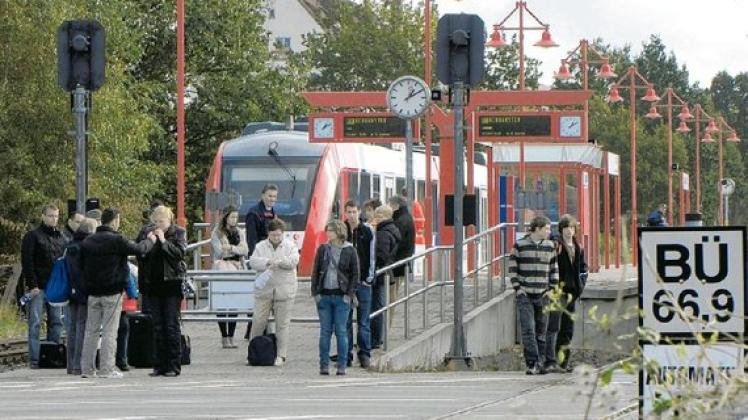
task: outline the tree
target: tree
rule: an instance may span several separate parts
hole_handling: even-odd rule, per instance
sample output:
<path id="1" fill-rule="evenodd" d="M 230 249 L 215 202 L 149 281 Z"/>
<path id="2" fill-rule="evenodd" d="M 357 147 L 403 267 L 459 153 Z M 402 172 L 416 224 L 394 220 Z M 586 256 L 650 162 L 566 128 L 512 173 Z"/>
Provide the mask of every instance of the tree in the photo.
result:
<path id="1" fill-rule="evenodd" d="M 69 95 L 56 86 L 56 30 L 65 19 L 98 19 L 107 31 L 107 81 L 103 88 L 93 94 L 93 108 L 89 116 L 91 134 L 89 138 L 89 195 L 99 197 L 105 206 L 117 206 L 123 211 L 124 229 L 131 233 L 139 222 L 140 209 L 155 188 L 154 176 L 159 174 L 158 166 L 139 159 L 147 144 L 147 138 L 157 125 L 151 116 L 138 110 L 132 89 L 135 85 L 125 72 L 127 65 L 138 55 L 139 36 L 125 30 L 123 15 L 129 6 L 125 0 L 113 0 L 103 4 L 84 1 L 38 1 L 0 2 L 0 35 L 3 51 L 0 55 L 0 94 L 6 99 L 0 107 L 0 164 L 3 168 L 3 181 L 0 185 L 0 199 L 4 203 L 0 210 L 0 253 L 18 253 L 20 237 L 29 223 L 33 223 L 45 202 L 56 202 L 65 211 L 67 198 L 74 198 L 74 138 L 67 134 L 75 123 L 70 108 Z"/>
<path id="2" fill-rule="evenodd" d="M 492 90 L 519 90 L 519 47 L 516 34 L 512 36 L 511 43 L 507 46 L 487 51 L 486 57 L 487 59 L 484 79 L 480 86 L 481 89 Z M 542 74 L 539 69 L 540 61 L 536 59 L 525 56 L 525 85 L 527 89 L 536 89 L 540 86 L 538 82 Z"/>

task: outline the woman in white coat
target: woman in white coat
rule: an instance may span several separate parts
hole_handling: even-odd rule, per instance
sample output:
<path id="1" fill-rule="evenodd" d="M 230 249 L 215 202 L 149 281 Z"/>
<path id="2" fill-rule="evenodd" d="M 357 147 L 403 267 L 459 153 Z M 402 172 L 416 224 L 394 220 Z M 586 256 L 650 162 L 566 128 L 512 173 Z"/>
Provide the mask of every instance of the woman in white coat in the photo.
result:
<path id="1" fill-rule="evenodd" d="M 271 309 L 275 316 L 277 347 L 277 357 L 275 361 L 275 366 L 282 366 L 286 359 L 291 315 L 293 303 L 297 289 L 297 273 L 296 268 L 299 261 L 299 252 L 294 242 L 283 238 L 285 223 L 281 220 L 276 218 L 268 223 L 268 238 L 258 243 L 250 259 L 250 266 L 258 272 L 258 279 L 267 279 L 263 285 L 261 281 L 255 283 L 255 304 L 250 339 L 262 334 L 266 326 Z"/>
<path id="2" fill-rule="evenodd" d="M 219 223 L 213 231 L 211 237 L 211 244 L 213 251 L 213 269 L 225 271 L 243 270 L 245 258 L 248 251 L 245 234 L 243 230 L 237 227 L 239 216 L 238 210 L 232 206 L 228 206 L 222 210 L 222 216 Z M 222 338 L 222 348 L 236 348 L 237 346 L 233 341 L 236 322 L 218 322 Z"/>

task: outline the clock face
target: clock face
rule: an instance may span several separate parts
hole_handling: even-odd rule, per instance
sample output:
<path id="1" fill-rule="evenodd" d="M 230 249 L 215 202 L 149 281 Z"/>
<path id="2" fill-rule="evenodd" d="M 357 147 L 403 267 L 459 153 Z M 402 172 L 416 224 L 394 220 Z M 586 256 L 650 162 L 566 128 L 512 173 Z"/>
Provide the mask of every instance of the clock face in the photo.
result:
<path id="1" fill-rule="evenodd" d="M 314 121 L 314 137 L 321 139 L 328 139 L 334 137 L 334 122 L 332 118 L 315 118 Z"/>
<path id="2" fill-rule="evenodd" d="M 581 137 L 581 116 L 561 116 L 560 119 L 560 137 Z"/>
<path id="3" fill-rule="evenodd" d="M 388 90 L 387 95 L 387 101 L 390 111 L 402 118 L 408 119 L 415 118 L 421 115 L 429 107 L 431 94 L 429 88 L 424 81 L 414 76 L 404 76 L 394 81 Z"/>

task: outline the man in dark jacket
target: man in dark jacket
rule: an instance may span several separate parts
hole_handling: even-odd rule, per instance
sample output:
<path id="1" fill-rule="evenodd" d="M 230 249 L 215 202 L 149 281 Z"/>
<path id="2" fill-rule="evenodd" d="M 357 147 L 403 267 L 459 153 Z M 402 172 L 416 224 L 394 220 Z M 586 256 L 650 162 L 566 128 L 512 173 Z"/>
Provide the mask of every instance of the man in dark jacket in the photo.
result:
<path id="1" fill-rule="evenodd" d="M 654 227 L 667 227 L 668 225 L 666 220 L 667 206 L 666 204 L 660 204 L 657 209 L 648 215 L 647 220 L 647 225 Z"/>
<path id="2" fill-rule="evenodd" d="M 248 257 L 251 256 L 257 243 L 269 237 L 267 228 L 269 221 L 274 219 L 276 216 L 274 208 L 278 195 L 278 187 L 273 184 L 268 184 L 263 187 L 261 200 L 258 204 L 250 208 L 246 216 L 245 222 L 248 250 Z"/>
<path id="3" fill-rule="evenodd" d="M 388 199 L 388 205 L 393 211 L 392 219 L 400 232 L 401 239 L 398 243 L 397 251 L 395 261 L 399 261 L 407 258 L 413 255 L 415 251 L 415 227 L 414 220 L 407 207 L 407 200 L 401 196 L 395 195 Z M 406 265 L 402 265 L 393 270 L 394 279 L 390 286 L 390 302 L 396 300 L 400 294 L 400 290 L 406 280 Z M 412 272 L 412 264 L 407 264 L 408 271 Z M 389 322 L 391 326 L 392 318 L 391 316 Z"/>
<path id="4" fill-rule="evenodd" d="M 47 340 L 59 343 L 62 327 L 61 308 L 50 306 L 45 300 L 45 289 L 55 260 L 62 255 L 65 242 L 65 238 L 57 228 L 59 216 L 59 209 L 50 203 L 44 207 L 41 215 L 42 221 L 39 227 L 25 235 L 22 242 L 22 269 L 26 287 L 33 297 L 29 305 L 28 320 L 29 365 L 33 369 L 38 367 L 40 343 L 39 334 L 42 317 L 46 308 L 47 318 Z"/>
<path id="5" fill-rule="evenodd" d="M 78 228 L 85 217 L 83 214 L 76 212 L 71 212 L 69 215 L 62 233 L 68 243 L 74 241 L 73 237 Z"/>
<path id="6" fill-rule="evenodd" d="M 376 259 L 376 267 L 383 268 L 395 262 L 398 244 L 401 240 L 400 232 L 392 219 L 392 209 L 387 206 L 379 206 L 374 213 L 374 220 L 376 223 L 375 249 Z M 372 290 L 372 298 L 371 311 L 374 312 L 385 306 L 385 297 L 384 274 L 377 277 Z M 382 315 L 381 315 L 371 319 L 371 337 L 372 349 L 378 348 L 382 345 L 383 329 Z M 391 323 L 393 311 L 391 309 L 388 313 L 389 323 Z"/>
<path id="7" fill-rule="evenodd" d="M 81 245 L 81 257 L 85 284 L 88 295 L 86 331 L 81 359 L 82 377 L 96 377 L 94 361 L 100 329 L 102 338 L 101 347 L 99 377 L 112 378 L 121 378 L 122 374 L 114 369 L 115 364 L 116 336 L 122 304 L 122 293 L 127 285 L 129 270 L 126 256 L 133 255 L 139 256 L 149 251 L 157 240 L 156 235 L 152 232 L 147 239 L 136 244 L 123 237 L 118 231 L 120 224 L 120 214 L 118 210 L 109 208 L 102 212 L 102 225 L 97 228 L 96 233 L 85 239 Z"/>
<path id="8" fill-rule="evenodd" d="M 361 281 L 356 291 L 356 297 L 359 305 L 356 307 L 358 358 L 361 368 L 368 368 L 370 364 L 371 337 L 369 316 L 371 311 L 372 289 L 376 264 L 375 236 L 372 228 L 361 219 L 361 213 L 356 201 L 350 200 L 345 204 L 347 236 L 348 242 L 352 243 L 357 252 L 359 263 L 360 277 Z M 352 363 L 354 343 L 353 338 L 353 307 L 350 312 L 347 325 L 349 350 L 348 355 L 348 364 Z"/>

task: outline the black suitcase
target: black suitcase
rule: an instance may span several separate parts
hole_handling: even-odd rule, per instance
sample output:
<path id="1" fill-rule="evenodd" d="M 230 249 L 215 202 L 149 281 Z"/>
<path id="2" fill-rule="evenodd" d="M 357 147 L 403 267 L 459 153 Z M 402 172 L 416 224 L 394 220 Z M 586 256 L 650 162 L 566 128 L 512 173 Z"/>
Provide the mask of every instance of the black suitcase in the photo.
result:
<path id="1" fill-rule="evenodd" d="M 250 342 L 248 348 L 248 363 L 252 366 L 273 366 L 277 355 L 277 347 L 275 334 L 269 334 L 254 337 Z"/>
<path id="2" fill-rule="evenodd" d="M 128 365 L 138 368 L 149 368 L 153 366 L 153 331 L 152 320 L 150 314 L 136 313 L 127 314 L 129 327 L 128 346 Z"/>
<path id="3" fill-rule="evenodd" d="M 189 335 L 182 334 L 180 338 L 181 344 L 181 359 L 180 363 L 182 366 L 191 364 L 191 344 Z"/>
<path id="4" fill-rule="evenodd" d="M 67 360 L 66 346 L 63 344 L 58 344 L 54 342 L 46 341 L 42 341 L 40 344 L 39 363 L 38 364 L 40 368 L 48 368 L 59 369 L 66 368 Z"/>

